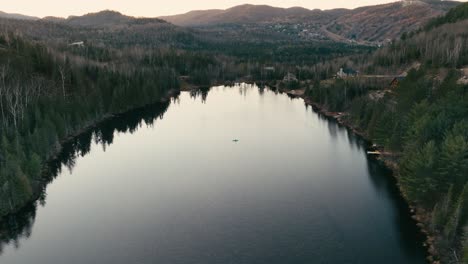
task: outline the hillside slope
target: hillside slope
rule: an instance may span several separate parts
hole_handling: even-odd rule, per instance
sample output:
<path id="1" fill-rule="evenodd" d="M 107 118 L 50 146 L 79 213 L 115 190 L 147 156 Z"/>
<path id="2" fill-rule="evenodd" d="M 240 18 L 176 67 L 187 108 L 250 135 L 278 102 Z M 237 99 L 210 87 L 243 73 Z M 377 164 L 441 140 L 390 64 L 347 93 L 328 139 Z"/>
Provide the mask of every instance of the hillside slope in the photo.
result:
<path id="1" fill-rule="evenodd" d="M 205 10 L 193 11 L 180 15 L 160 17 L 162 19 L 177 25 L 193 27 L 202 26 L 206 26 L 224 24 L 251 23 L 259 23 L 268 22 L 276 20 L 280 20 L 293 19 L 291 18 L 311 15 L 313 11 L 303 8 L 279 8 L 266 5 L 254 5 L 247 4 L 243 5 L 237 6 L 224 10 Z"/>
<path id="2" fill-rule="evenodd" d="M 431 19 L 442 15 L 456 4 L 453 2 L 445 2 L 411 1 L 409 2 L 400 2 L 376 6 L 359 8 L 351 11 L 348 13 L 340 16 L 327 27 L 330 31 L 350 39 L 354 39 L 372 41 L 376 41 L 388 39 L 393 39 L 399 36 L 404 32 L 408 32 L 416 30 L 424 25 Z"/>
<path id="3" fill-rule="evenodd" d="M 7 13 L 5 12 L 0 11 L 0 18 L 18 19 L 25 20 L 39 20 L 39 18 L 38 17 L 28 16 L 20 14 Z"/>
<path id="4" fill-rule="evenodd" d="M 326 39 L 338 41 L 380 42 L 400 36 L 403 31 L 416 30 L 433 18 L 444 14 L 451 8 L 459 4 L 459 2 L 426 0 L 422 1 L 413 0 L 374 6 L 363 7 L 351 10 L 344 9 L 324 10 L 310 10 L 303 8 L 280 8 L 263 5 L 243 5 L 223 10 L 194 11 L 184 14 L 160 18 L 179 26 L 194 27 L 220 31 L 233 29 L 238 30 L 276 33 L 290 35 L 303 40 L 321 40 Z"/>
<path id="5" fill-rule="evenodd" d="M 114 11 L 107 10 L 96 13 L 92 13 L 81 16 L 72 16 L 61 22 L 71 25 L 80 26 L 99 26 L 99 27 L 116 25 L 123 24 L 130 22 L 133 18 Z"/>
<path id="6" fill-rule="evenodd" d="M 156 46 L 160 47 L 163 46 L 184 47 L 196 46 L 198 42 L 194 30 L 180 27 L 156 18 L 137 18 L 123 15 L 117 12 L 111 11 L 101 11 L 103 12 L 93 13 L 77 17 L 70 17 L 66 19 L 52 17 L 48 17 L 35 21 L 26 20 L 6 19 L 0 18 L 0 26 L 8 31 L 17 31 L 32 39 L 47 43 L 49 45 L 58 45 L 65 46 L 71 43 L 81 41 L 85 42 L 86 44 L 100 46 L 103 48 L 119 48 L 128 47 L 136 45 L 149 47 Z"/>

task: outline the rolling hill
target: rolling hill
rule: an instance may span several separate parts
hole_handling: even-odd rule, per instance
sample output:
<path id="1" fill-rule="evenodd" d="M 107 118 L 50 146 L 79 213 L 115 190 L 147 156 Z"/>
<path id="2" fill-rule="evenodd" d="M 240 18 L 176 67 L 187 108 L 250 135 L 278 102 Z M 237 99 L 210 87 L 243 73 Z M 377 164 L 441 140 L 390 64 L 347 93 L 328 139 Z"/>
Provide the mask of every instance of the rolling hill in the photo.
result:
<path id="1" fill-rule="evenodd" d="M 39 18 L 38 17 L 28 16 L 20 14 L 8 13 L 0 11 L 0 18 L 18 19 L 25 20 L 39 20 Z"/>
<path id="2" fill-rule="evenodd" d="M 445 14 L 448 10 L 458 4 L 458 2 L 442 1 L 416 1 L 407 1 L 375 6 L 358 8 L 351 11 L 336 18 L 327 28 L 329 31 L 349 39 L 353 39 L 371 41 L 381 41 L 387 39 L 392 39 L 399 36 L 404 32 L 414 31 L 423 26 L 431 19 Z"/>
<path id="3" fill-rule="evenodd" d="M 3 17 L 23 19 L 23 23 L 17 22 L 18 26 L 24 26 L 34 37 L 43 38 L 45 33 L 51 38 L 62 38 L 70 35 L 69 30 L 63 27 L 72 27 L 73 36 L 69 39 L 83 38 L 116 41 L 121 45 L 129 45 L 133 43 L 178 43 L 184 46 L 190 45 L 194 38 L 217 41 L 239 41 L 255 43 L 267 42 L 272 43 L 280 42 L 303 43 L 326 41 L 373 46 L 379 46 L 399 37 L 402 33 L 416 30 L 426 24 L 430 19 L 443 15 L 451 8 L 460 3 L 452 1 L 420 0 L 406 0 L 383 5 L 369 6 L 354 9 L 312 10 L 299 7 L 287 8 L 281 8 L 264 5 L 252 5 L 248 4 L 237 6 L 224 10 L 219 9 L 196 11 L 192 11 L 186 14 L 156 18 L 138 18 L 125 15 L 115 11 L 106 10 L 81 16 L 72 16 L 66 18 L 47 17 L 35 22 L 35 25 L 27 25 L 28 21 L 36 18 L 19 15 L 7 14 Z M 122 36 L 116 39 L 116 35 Z"/>
<path id="4" fill-rule="evenodd" d="M 127 25 L 138 24 L 169 24 L 165 21 L 157 18 L 138 18 L 130 16 L 125 15 L 115 11 L 109 10 L 105 10 L 99 12 L 93 13 L 89 13 L 82 16 L 71 16 L 65 19 L 64 18 L 50 17 L 46 17 L 42 20 L 46 21 L 64 24 L 72 26 L 85 27 L 103 28 L 108 27 L 119 27 Z"/>
<path id="5" fill-rule="evenodd" d="M 160 17 L 162 19 L 177 25 L 193 27 L 218 25 L 223 24 L 250 23 L 259 23 L 277 20 L 298 19 L 296 18 L 311 15 L 313 11 L 300 7 L 284 9 L 265 5 L 253 5 L 247 4 L 234 7 L 224 10 L 220 10 L 216 9 L 212 10 L 208 10 L 192 11 L 185 14 L 172 16 Z"/>
<path id="6" fill-rule="evenodd" d="M 449 1 L 421 0 L 407 0 L 388 4 L 363 7 L 351 10 L 346 9 L 320 10 L 310 10 L 303 8 L 280 8 L 263 5 L 243 5 L 223 10 L 216 10 L 194 11 L 184 14 L 172 16 L 159 17 L 169 22 L 180 26 L 200 28 L 209 31 L 221 31 L 233 28 L 244 33 L 261 32 L 267 32 L 274 34 L 288 35 L 289 37 L 304 40 L 331 40 L 344 42 L 377 43 L 398 37 L 405 31 L 416 30 L 433 18 L 443 15 L 451 8 L 459 4 L 459 2 Z"/>
<path id="7" fill-rule="evenodd" d="M 88 45 L 98 46 L 104 48 L 121 48 L 133 46 L 157 47 L 168 46 L 183 48 L 189 47 L 198 43 L 192 29 L 177 26 L 156 18 L 137 18 L 124 15 L 114 11 L 103 11 L 101 12 L 88 14 L 83 16 L 75 16 L 67 18 L 47 17 L 36 21 L 0 18 L 0 27 L 12 32 L 20 32 L 24 37 L 51 45 L 66 46 L 71 43 L 83 41 Z"/>

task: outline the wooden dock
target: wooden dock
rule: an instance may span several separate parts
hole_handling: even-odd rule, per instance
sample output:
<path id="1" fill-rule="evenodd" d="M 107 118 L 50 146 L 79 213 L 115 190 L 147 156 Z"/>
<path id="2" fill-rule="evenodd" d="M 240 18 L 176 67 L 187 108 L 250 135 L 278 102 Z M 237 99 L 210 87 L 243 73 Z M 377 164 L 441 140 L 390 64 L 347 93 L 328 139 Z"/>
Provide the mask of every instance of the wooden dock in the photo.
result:
<path id="1" fill-rule="evenodd" d="M 382 156 L 393 156 L 396 154 L 388 152 L 376 151 L 367 151 L 368 156 L 369 155 Z"/>

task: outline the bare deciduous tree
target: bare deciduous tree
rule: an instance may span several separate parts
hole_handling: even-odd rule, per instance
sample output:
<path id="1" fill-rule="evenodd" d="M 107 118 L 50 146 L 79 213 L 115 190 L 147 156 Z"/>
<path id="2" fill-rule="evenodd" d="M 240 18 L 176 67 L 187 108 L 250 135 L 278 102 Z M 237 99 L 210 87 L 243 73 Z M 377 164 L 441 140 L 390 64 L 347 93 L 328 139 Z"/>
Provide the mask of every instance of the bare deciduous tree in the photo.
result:
<path id="1" fill-rule="evenodd" d="M 7 103 L 7 107 L 10 114 L 12 118 L 13 124 L 15 128 L 16 129 L 18 125 L 18 118 L 20 110 L 20 106 L 21 94 L 20 87 L 19 83 L 15 83 L 14 85 L 10 85 L 6 86 L 6 90 L 5 97 Z"/>
<path id="2" fill-rule="evenodd" d="M 0 106 L 2 117 L 2 126 L 5 126 L 6 124 L 6 120 L 4 107 L 3 100 L 4 102 L 4 97 L 6 90 L 6 83 L 7 67 L 3 65 L 0 71 Z"/>
<path id="3" fill-rule="evenodd" d="M 61 81 L 63 97 L 64 98 L 66 97 L 65 88 L 66 75 L 65 68 L 63 66 L 59 66 L 59 72 L 61 76 Z"/>

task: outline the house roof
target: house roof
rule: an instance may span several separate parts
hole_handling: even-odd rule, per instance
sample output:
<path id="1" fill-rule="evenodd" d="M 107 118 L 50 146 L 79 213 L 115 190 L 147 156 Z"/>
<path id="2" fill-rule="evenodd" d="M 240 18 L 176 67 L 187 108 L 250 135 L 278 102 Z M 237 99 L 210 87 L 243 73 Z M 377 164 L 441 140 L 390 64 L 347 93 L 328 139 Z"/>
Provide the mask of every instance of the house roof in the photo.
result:
<path id="1" fill-rule="evenodd" d="M 287 73 L 284 78 L 284 80 L 297 80 L 296 76 L 295 75 L 291 73 Z"/>

